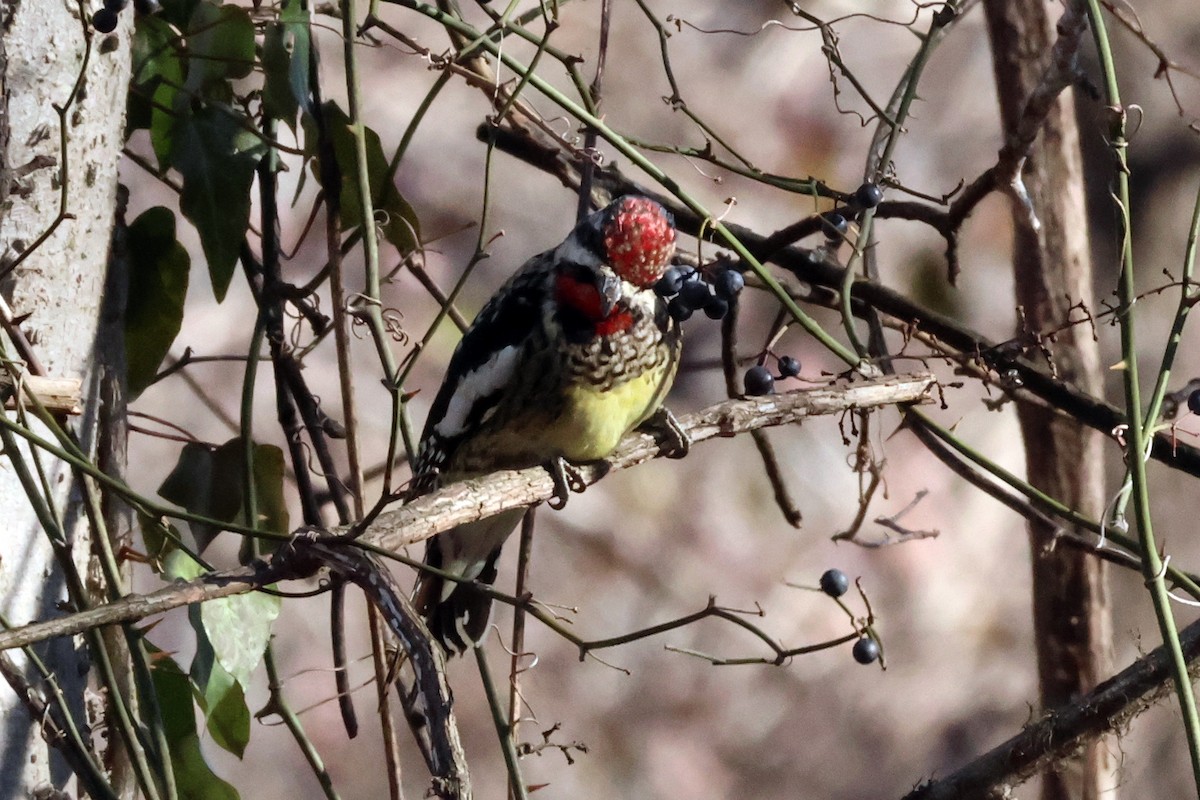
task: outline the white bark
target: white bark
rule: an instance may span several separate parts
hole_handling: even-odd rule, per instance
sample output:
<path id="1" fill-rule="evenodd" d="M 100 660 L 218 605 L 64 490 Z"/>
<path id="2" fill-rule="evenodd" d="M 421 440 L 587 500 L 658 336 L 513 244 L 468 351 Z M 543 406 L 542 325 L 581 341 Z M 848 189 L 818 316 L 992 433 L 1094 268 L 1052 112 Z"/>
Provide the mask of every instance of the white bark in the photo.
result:
<path id="1" fill-rule="evenodd" d="M 15 315 L 31 315 L 23 327 L 48 375 L 83 379 L 83 415 L 72 421 L 86 448 L 94 448 L 100 412 L 96 341 L 117 187 L 117 165 L 122 143 L 132 9 L 124 13 L 116 35 L 92 34 L 92 50 L 80 89 L 66 115 L 67 153 L 60 152 L 60 119 L 54 107 L 67 105 L 84 63 L 86 19 L 80 19 L 80 6 L 66 0 L 13 0 L 2 10 L 7 24 L 0 32 L 7 61 L 4 77 L 5 112 L 0 121 L 7 129 L 8 146 L 1 165 L 12 172 L 12 192 L 0 211 L 0 249 L 7 264 L 28 248 L 51 226 L 60 213 L 60 177 L 65 155 L 67 190 L 65 211 L 74 218 L 63 220 L 52 236 L 36 248 L 0 287 Z M 53 616 L 66 596 L 63 575 L 8 459 L 0 461 L 0 507 L 5 523 L 0 542 L 0 610 L 12 625 Z M 49 750 L 38 728 L 7 684 L 0 683 L 0 798 L 28 797 L 65 784 L 69 777 L 61 761 Z M 90 541 L 69 469 L 51 459 L 42 458 L 50 473 L 51 499 L 67 527 L 74 560 L 82 574 L 87 575 Z M 78 640 L 61 639 L 43 652 L 82 724 L 83 695 L 90 663 Z M 21 176 L 21 168 L 40 157 L 55 161 Z M 15 355 L 10 341 L 4 342 L 9 354 Z"/>

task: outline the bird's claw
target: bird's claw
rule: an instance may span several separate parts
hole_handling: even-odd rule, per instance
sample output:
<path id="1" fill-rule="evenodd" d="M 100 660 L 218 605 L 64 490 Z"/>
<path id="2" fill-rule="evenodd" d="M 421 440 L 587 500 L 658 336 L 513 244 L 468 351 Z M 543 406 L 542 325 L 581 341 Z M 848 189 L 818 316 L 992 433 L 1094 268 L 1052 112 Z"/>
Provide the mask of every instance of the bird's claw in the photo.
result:
<path id="1" fill-rule="evenodd" d="M 547 503 L 552 509 L 557 510 L 564 508 L 569 497 L 572 492 L 580 493 L 587 487 L 580 470 L 559 456 L 547 463 L 546 467 L 554 483 L 554 493 Z"/>
<path id="2" fill-rule="evenodd" d="M 658 409 L 642 425 L 660 441 L 662 454 L 667 458 L 676 459 L 684 458 L 689 452 L 691 443 L 690 437 L 670 410 L 663 406 Z"/>

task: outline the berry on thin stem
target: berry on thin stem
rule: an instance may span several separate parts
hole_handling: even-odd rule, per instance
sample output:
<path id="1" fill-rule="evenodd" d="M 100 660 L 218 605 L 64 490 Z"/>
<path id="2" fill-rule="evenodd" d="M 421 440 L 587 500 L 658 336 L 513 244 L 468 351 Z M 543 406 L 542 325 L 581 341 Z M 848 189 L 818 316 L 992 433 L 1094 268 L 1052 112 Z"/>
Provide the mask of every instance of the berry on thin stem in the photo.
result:
<path id="1" fill-rule="evenodd" d="M 747 369 L 743 381 L 746 395 L 755 396 L 774 394 L 774 378 L 768 369 L 762 365 L 757 365 Z"/>
<path id="2" fill-rule="evenodd" d="M 679 292 L 679 296 L 687 305 L 693 309 L 704 309 L 713 295 L 707 283 L 701 280 L 692 280 L 684 283 Z"/>
<path id="3" fill-rule="evenodd" d="M 1187 405 L 1188 409 L 1191 413 L 1200 415 L 1200 388 L 1188 394 Z"/>
<path id="4" fill-rule="evenodd" d="M 857 640 L 853 646 L 852 653 L 855 660 L 859 663 L 865 665 L 871 664 L 879 658 L 880 652 L 879 644 L 871 636 L 866 636 Z"/>
<path id="5" fill-rule="evenodd" d="M 714 281 L 714 288 L 718 297 L 731 301 L 741 292 L 745 284 L 744 276 L 735 269 L 727 269 L 719 272 Z"/>
<path id="6" fill-rule="evenodd" d="M 849 225 L 846 219 L 841 213 L 835 212 L 828 212 L 821 215 L 822 230 L 827 240 L 838 242 L 842 240 L 849 229 Z"/>
<path id="7" fill-rule="evenodd" d="M 678 293 L 684 284 L 684 275 L 683 270 L 678 267 L 670 267 L 664 273 L 654 287 L 655 293 L 661 297 L 669 297 Z"/>
<path id="8" fill-rule="evenodd" d="M 781 378 L 793 378 L 799 376 L 801 369 L 801 364 L 795 357 L 784 355 L 777 360 Z"/>
<path id="9" fill-rule="evenodd" d="M 688 304 L 687 304 L 682 296 L 676 296 L 668 302 L 668 314 L 677 321 L 681 322 L 687 320 L 692 314 L 694 309 Z"/>
<path id="10" fill-rule="evenodd" d="M 728 312 L 730 307 L 729 301 L 722 297 L 714 295 L 710 297 L 704 307 L 705 314 L 711 319 L 715 320 L 724 318 Z"/>
<path id="11" fill-rule="evenodd" d="M 823 592 L 831 597 L 837 598 L 845 594 L 849 588 L 849 580 L 846 574 L 838 569 L 834 568 L 825 571 L 821 576 L 819 582 L 820 587 Z"/>
<path id="12" fill-rule="evenodd" d="M 865 182 L 856 191 L 854 197 L 855 203 L 859 206 L 865 209 L 873 208 L 879 205 L 883 199 L 883 191 L 878 185 L 872 182 Z"/>

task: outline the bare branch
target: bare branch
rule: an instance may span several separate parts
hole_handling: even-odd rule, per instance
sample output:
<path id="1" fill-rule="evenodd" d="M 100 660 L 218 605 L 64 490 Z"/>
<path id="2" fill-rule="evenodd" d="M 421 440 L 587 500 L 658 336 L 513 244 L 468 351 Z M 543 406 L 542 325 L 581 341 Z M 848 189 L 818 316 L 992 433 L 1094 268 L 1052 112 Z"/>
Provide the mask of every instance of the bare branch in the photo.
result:
<path id="1" fill-rule="evenodd" d="M 1047 712 L 1024 728 L 1022 732 L 943 779 L 927 782 L 905 796 L 904 800 L 949 800 L 955 798 L 992 796 L 987 792 L 994 787 L 1019 784 L 1104 733 L 1121 730 L 1131 719 L 1170 691 L 1169 655 L 1164 647 L 1159 647 L 1092 691 L 1065 706 Z M 1200 653 L 1200 623 L 1194 623 L 1180 632 L 1181 645 L 1195 677 L 1195 660 Z"/>
<path id="2" fill-rule="evenodd" d="M 797 423 L 808 417 L 892 404 L 925 402 L 935 381 L 929 373 L 921 373 L 768 396 L 726 401 L 679 420 L 694 444 L 717 437 L 728 437 L 769 426 Z M 517 471 L 501 471 L 477 480 L 457 483 L 396 510 L 382 513 L 359 540 L 379 549 L 398 550 L 460 524 L 549 499 L 555 491 L 550 474 L 540 467 Z M 0 651 L 59 636 L 76 634 L 100 626 L 139 620 L 178 607 L 248 592 L 280 579 L 305 577 L 313 572 L 281 575 L 279 570 L 262 565 L 209 574 L 190 582 L 177 583 L 148 594 L 130 595 L 103 606 L 51 620 L 0 631 Z M 590 485 L 608 472 L 630 468 L 660 455 L 660 446 L 649 434 L 635 433 L 628 437 L 608 461 L 581 469 L 583 479 Z M 345 535 L 350 525 L 332 530 L 334 535 Z"/>

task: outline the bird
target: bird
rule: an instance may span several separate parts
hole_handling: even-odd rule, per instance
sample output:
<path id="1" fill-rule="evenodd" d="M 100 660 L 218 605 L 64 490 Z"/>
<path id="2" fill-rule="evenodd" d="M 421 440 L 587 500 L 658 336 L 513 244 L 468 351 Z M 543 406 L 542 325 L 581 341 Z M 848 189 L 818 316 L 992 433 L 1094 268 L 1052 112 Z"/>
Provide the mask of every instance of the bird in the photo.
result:
<path id="1" fill-rule="evenodd" d="M 655 288 L 674 256 L 676 233 L 673 217 L 660 203 L 641 195 L 626 195 L 580 220 L 561 244 L 526 261 L 484 305 L 455 348 L 423 429 L 409 492 L 410 499 L 445 485 L 500 470 L 545 466 L 554 478 L 559 508 L 576 483 L 574 466 L 607 458 L 626 434 L 643 425 L 659 435 L 666 455 L 680 457 L 687 453 L 688 437 L 663 403 L 677 371 L 682 344 L 679 324 Z M 463 579 L 461 583 L 421 570 L 414 589 L 414 605 L 424 617 L 432 635 L 448 654 L 460 653 L 484 638 L 490 621 L 491 599 L 478 585 L 494 583 L 501 546 L 525 514 L 520 507 L 447 530 L 427 540 L 424 564 Z"/>

